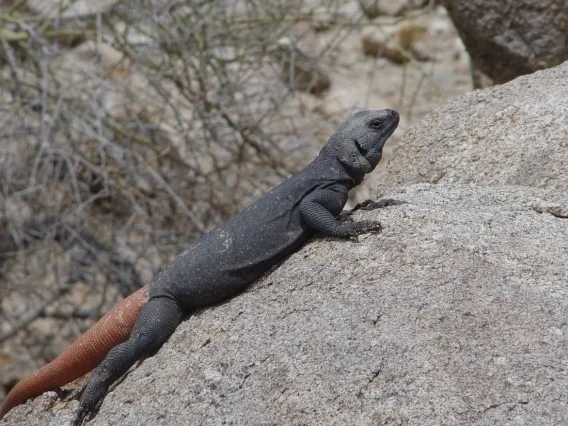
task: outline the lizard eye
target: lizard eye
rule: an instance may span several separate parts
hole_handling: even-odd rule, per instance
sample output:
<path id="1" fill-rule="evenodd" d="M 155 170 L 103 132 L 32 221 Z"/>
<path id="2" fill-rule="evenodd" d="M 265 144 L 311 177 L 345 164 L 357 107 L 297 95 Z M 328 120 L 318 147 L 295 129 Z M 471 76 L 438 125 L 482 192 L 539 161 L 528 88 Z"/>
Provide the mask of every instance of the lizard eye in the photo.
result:
<path id="1" fill-rule="evenodd" d="M 379 119 L 374 119 L 369 123 L 369 127 L 376 130 L 382 130 L 384 126 L 383 120 Z"/>

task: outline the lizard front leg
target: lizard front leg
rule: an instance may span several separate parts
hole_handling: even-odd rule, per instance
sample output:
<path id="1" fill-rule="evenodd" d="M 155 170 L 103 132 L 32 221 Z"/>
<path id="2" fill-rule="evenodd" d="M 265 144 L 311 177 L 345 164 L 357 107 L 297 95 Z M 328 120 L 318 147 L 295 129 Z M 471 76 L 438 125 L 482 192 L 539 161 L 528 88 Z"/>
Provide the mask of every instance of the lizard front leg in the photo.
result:
<path id="1" fill-rule="evenodd" d="M 311 193 L 302 200 L 299 206 L 300 215 L 304 223 L 312 229 L 325 235 L 337 237 L 350 238 L 354 239 L 359 235 L 366 233 L 379 233 L 382 229 L 380 222 L 376 221 L 364 221 L 354 222 L 351 218 L 339 217 L 341 211 L 347 200 L 348 189 L 342 185 L 338 185 L 330 188 L 316 190 Z"/>

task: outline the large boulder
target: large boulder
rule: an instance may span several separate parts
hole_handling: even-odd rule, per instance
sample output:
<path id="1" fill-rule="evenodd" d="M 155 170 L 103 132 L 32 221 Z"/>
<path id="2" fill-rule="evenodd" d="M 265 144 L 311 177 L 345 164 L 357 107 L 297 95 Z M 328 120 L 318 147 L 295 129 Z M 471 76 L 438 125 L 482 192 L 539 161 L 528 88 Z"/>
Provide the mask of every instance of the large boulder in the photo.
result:
<path id="1" fill-rule="evenodd" d="M 404 136 L 402 141 L 393 149 L 384 180 L 380 183 L 379 194 L 403 185 L 421 182 L 473 182 L 492 185 L 501 184 L 556 188 L 565 192 L 568 184 L 568 61 L 560 66 L 518 78 L 506 84 L 466 94 L 451 101 L 411 127 Z"/>
<path id="2" fill-rule="evenodd" d="M 503 83 L 521 75 L 557 65 L 568 58 L 568 2 L 564 0 L 519 0 L 512 2 L 500 0 L 442 0 L 448 11 L 470 55 L 474 66 L 492 79 L 497 83 Z"/>
<path id="3" fill-rule="evenodd" d="M 568 194 L 532 188 L 418 184 L 389 195 L 408 203 L 357 214 L 357 219 L 380 219 L 384 226 L 383 234 L 362 236 L 358 242 L 324 239 L 314 240 L 245 293 L 220 306 L 197 312 L 182 324 L 158 354 L 146 360 L 107 396 L 98 415 L 88 425 L 277 424 L 438 425 L 442 424 L 499 425 L 568 424 L 568 342 L 566 338 L 568 310 Z M 78 403 L 57 401 L 52 392 L 13 410 L 3 425 L 66 425 Z"/>

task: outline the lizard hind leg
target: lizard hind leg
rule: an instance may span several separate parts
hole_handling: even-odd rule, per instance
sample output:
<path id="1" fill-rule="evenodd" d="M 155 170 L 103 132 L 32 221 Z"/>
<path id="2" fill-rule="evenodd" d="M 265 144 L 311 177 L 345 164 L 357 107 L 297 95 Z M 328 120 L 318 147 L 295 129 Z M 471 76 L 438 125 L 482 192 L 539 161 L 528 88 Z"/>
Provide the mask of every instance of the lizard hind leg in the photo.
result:
<path id="1" fill-rule="evenodd" d="M 74 425 L 82 425 L 84 418 L 100 405 L 108 390 L 109 386 L 129 370 L 132 365 L 138 360 L 151 355 L 155 353 L 171 335 L 182 320 L 182 309 L 176 301 L 166 297 L 157 297 L 150 299 L 140 312 L 129 339 L 113 348 L 101 364 L 94 370 L 92 375 L 82 392 L 79 409 Z"/>

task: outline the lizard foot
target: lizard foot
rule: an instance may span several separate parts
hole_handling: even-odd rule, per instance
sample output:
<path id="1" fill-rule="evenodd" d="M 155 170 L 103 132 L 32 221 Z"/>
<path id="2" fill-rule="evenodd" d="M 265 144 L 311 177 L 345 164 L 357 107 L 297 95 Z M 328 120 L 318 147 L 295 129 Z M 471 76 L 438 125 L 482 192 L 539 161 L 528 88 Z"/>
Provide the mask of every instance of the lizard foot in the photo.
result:
<path id="1" fill-rule="evenodd" d="M 382 226 L 380 222 L 376 221 L 362 221 L 354 222 L 351 218 L 347 218 L 342 221 L 346 224 L 346 231 L 344 235 L 346 237 L 353 242 L 358 242 L 358 236 L 362 234 L 379 234 L 382 230 Z"/>
<path id="2" fill-rule="evenodd" d="M 353 223 L 353 230 L 355 235 L 366 234 L 364 233 L 377 234 L 382 231 L 382 224 L 378 221 L 361 221 Z"/>
<path id="3" fill-rule="evenodd" d="M 98 409 L 99 409 L 108 390 L 108 386 L 103 383 L 92 383 L 90 380 L 81 392 L 81 400 L 80 405 L 74 420 L 71 426 L 82 426 L 85 422 L 87 420 L 91 419 Z"/>

